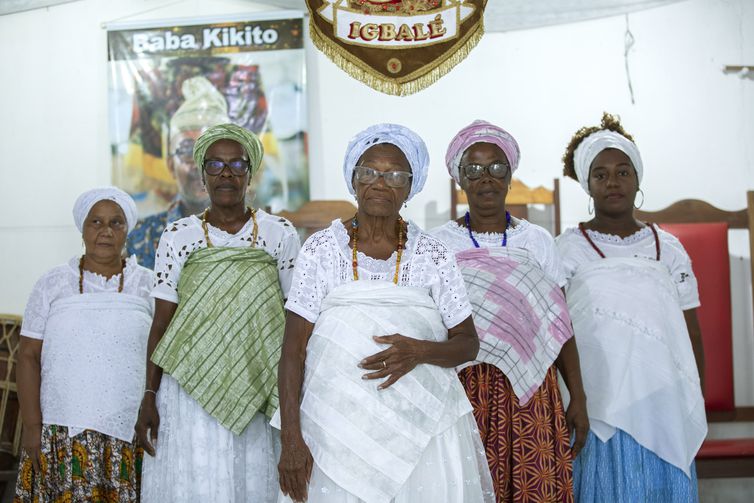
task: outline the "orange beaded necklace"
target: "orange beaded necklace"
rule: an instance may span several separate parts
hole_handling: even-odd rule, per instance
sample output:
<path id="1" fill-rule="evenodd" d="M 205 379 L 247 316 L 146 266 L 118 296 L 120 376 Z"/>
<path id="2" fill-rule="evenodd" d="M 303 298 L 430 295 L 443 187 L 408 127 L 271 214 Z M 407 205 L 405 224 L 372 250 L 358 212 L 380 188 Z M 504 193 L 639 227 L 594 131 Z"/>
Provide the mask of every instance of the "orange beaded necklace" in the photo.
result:
<path id="1" fill-rule="evenodd" d="M 404 247 L 403 220 L 399 215 L 397 222 L 398 232 L 397 254 L 395 270 L 393 281 L 394 284 L 398 284 L 401 259 Z M 353 242 L 352 257 L 352 265 L 354 282 L 359 279 L 358 274 L 357 244 L 358 236 L 358 224 L 357 215 L 354 215 L 352 222 L 352 226 L 351 237 Z"/>

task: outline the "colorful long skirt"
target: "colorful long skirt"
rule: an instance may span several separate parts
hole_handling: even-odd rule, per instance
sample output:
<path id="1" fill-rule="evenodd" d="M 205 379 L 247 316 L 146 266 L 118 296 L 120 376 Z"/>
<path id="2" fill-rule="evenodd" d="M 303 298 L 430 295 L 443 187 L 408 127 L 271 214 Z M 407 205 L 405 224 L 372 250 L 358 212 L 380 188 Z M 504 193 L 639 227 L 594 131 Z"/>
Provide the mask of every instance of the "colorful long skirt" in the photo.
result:
<path id="1" fill-rule="evenodd" d="M 643 447 L 627 433 L 619 429 L 607 442 L 603 442 L 590 430 L 586 445 L 574 461 L 574 492 L 579 503 L 598 503 L 606 501 L 656 503 L 692 503 L 698 501 L 698 491 L 695 464 L 691 464 L 688 476 L 680 469 L 664 461 L 651 451 Z"/>
<path id="2" fill-rule="evenodd" d="M 551 366 L 543 383 L 526 405 L 521 406 L 506 376 L 493 365 L 481 363 L 463 369 L 459 374 L 473 408 L 473 412 L 484 444 L 498 503 L 505 502 L 573 502 L 572 461 L 564 410 L 558 386 L 555 368 Z"/>
<path id="3" fill-rule="evenodd" d="M 36 472 L 29 457 L 24 453 L 21 458 L 16 488 L 14 503 L 71 503 L 75 502 L 110 503 L 125 503 L 138 502 L 140 498 L 141 469 L 143 450 L 132 444 L 92 430 L 87 430 L 73 437 L 68 437 L 68 429 L 62 426 L 44 425 L 42 429 L 40 471 Z"/>

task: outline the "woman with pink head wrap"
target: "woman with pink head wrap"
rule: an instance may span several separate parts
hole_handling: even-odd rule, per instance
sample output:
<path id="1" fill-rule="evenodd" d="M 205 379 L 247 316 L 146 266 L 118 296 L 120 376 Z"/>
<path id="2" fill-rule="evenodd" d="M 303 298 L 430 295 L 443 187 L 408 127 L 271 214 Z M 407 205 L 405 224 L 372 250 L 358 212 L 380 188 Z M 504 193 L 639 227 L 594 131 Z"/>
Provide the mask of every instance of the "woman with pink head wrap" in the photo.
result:
<path id="1" fill-rule="evenodd" d="M 461 130 L 451 141 L 446 154 L 446 164 L 450 175 L 467 194 L 469 209 L 464 216 L 430 232 L 455 252 L 473 308 L 473 318 L 480 340 L 480 350 L 475 361 L 461 367 L 459 376 L 470 399 L 483 441 L 498 501 L 573 501 L 571 455 L 568 432 L 575 433 L 574 454 L 584 445 L 588 429 L 586 402 L 581 381 L 578 357 L 562 287 L 565 282 L 563 270 L 552 236 L 544 229 L 525 220 L 512 217 L 506 209 L 506 200 L 513 173 L 519 166 L 520 148 L 514 137 L 502 128 L 478 119 Z M 557 384 L 556 366 L 561 371 L 572 398 L 566 414 Z"/>

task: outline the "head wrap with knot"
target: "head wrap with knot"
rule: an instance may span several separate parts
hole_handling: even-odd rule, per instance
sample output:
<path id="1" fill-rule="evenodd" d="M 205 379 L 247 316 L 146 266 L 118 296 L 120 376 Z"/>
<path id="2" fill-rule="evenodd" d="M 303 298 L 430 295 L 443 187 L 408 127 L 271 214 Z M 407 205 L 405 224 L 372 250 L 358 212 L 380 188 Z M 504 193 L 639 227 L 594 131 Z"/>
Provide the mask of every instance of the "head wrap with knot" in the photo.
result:
<path id="1" fill-rule="evenodd" d="M 216 87 L 205 77 L 197 76 L 184 81 L 181 87 L 184 101 L 170 119 L 170 138 L 181 132 L 188 131 L 201 131 L 211 126 L 230 122 L 227 103 L 224 97 Z"/>
<path id="2" fill-rule="evenodd" d="M 353 175 L 354 169 L 364 152 L 373 146 L 381 144 L 391 144 L 400 149 L 406 157 L 412 171 L 411 186 L 407 201 L 421 191 L 425 183 L 429 166 L 429 153 L 423 140 L 413 131 L 402 125 L 387 123 L 382 123 L 371 126 L 357 134 L 352 138 L 347 147 L 343 167 L 344 176 L 349 192 L 353 195 L 357 195 L 353 186 Z"/>
<path id="3" fill-rule="evenodd" d="M 462 156 L 468 148 L 477 143 L 491 143 L 501 148 L 505 154 L 512 173 L 516 171 L 520 157 L 520 150 L 517 142 L 508 132 L 501 128 L 483 120 L 476 120 L 457 133 L 451 141 L 446 153 L 445 162 L 450 175 L 460 186 L 460 176 L 459 169 Z"/>
<path id="4" fill-rule="evenodd" d="M 127 227 L 129 233 L 134 228 L 137 222 L 138 214 L 136 205 L 131 196 L 119 188 L 111 186 L 106 186 L 89 190 L 81 194 L 74 203 L 73 214 L 75 224 L 79 231 L 83 233 L 83 226 L 84 222 L 92 208 L 95 204 L 103 200 L 109 200 L 115 202 L 123 211 L 126 221 Z"/>
<path id="5" fill-rule="evenodd" d="M 213 126 L 208 129 L 197 139 L 194 147 L 193 156 L 197 168 L 202 171 L 206 153 L 210 146 L 216 142 L 223 139 L 235 141 L 241 145 L 249 158 L 250 170 L 250 175 L 253 176 L 260 166 L 264 153 L 262 144 L 258 137 L 253 133 L 244 128 L 234 124 L 228 123 Z"/>
<path id="6" fill-rule="evenodd" d="M 587 194 L 591 194 L 589 187 L 589 178 L 591 165 L 595 158 L 604 150 L 609 148 L 620 150 L 628 156 L 635 171 L 640 186 L 643 175 L 643 165 L 639 151 L 635 143 L 618 133 L 610 130 L 601 130 L 593 133 L 583 139 L 574 152 L 574 169 L 576 173 L 578 181 Z"/>

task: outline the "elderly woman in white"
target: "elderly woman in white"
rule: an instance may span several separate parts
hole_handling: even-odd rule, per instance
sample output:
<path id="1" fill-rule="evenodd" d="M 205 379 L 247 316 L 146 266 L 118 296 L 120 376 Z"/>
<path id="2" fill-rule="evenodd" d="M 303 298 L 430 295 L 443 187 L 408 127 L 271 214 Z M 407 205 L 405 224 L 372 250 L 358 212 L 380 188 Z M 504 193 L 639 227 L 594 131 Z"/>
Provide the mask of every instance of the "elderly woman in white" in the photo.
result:
<path id="1" fill-rule="evenodd" d="M 345 221 L 338 220 L 308 239 L 299 254 L 286 307 L 288 311 L 279 374 L 282 452 L 279 465 L 281 500 L 319 502 L 471 502 L 494 501 L 490 475 L 470 404 L 453 368 L 476 357 L 479 345 L 464 284 L 451 250 L 410 222 L 404 222 L 399 212 L 405 201 L 420 191 L 426 178 L 429 161 L 425 143 L 410 129 L 394 124 L 377 124 L 357 134 L 348 147 L 344 164 L 345 181 L 358 203 L 357 215 Z"/>
<path id="2" fill-rule="evenodd" d="M 17 374 L 23 429 L 23 451 L 16 490 L 16 501 L 105 501 L 130 502 L 139 500 L 141 450 L 133 446 L 134 429 L 143 388 L 146 346 L 153 308 L 149 295 L 153 274 L 136 263 L 135 257 L 121 258 L 127 234 L 135 226 L 137 215 L 135 203 L 128 194 L 115 187 L 104 187 L 85 192 L 76 201 L 73 211 L 75 223 L 82 235 L 85 250 L 84 254 L 50 270 L 38 280 L 29 298 L 22 325 Z"/>

